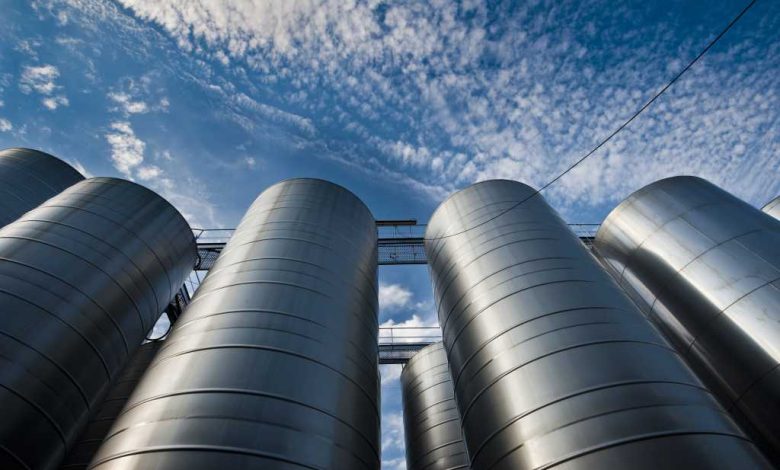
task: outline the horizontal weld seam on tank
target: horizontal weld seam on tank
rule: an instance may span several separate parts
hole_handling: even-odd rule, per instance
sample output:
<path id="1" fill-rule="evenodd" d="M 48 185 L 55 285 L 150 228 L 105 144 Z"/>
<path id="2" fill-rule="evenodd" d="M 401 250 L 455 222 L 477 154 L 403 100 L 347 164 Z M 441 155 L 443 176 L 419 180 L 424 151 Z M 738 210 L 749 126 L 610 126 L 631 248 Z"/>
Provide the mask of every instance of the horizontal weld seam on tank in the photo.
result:
<path id="1" fill-rule="evenodd" d="M 136 302 L 134 296 L 130 295 L 120 283 L 116 280 L 114 276 L 106 272 L 97 264 L 69 250 L 62 247 L 37 238 L 6 235 L 0 233 L 0 240 L 7 239 L 22 240 L 42 244 L 63 252 L 68 254 L 86 263 L 105 275 L 118 289 L 124 293 L 127 298 L 134 307 L 136 311 L 138 320 L 141 324 L 141 329 L 146 332 L 151 326 L 147 327 L 142 314 L 140 306 Z M 53 277 L 60 279 L 49 272 L 46 273 Z"/>
<path id="2" fill-rule="evenodd" d="M 536 221 L 518 221 L 508 223 L 494 227 L 491 227 L 491 231 L 485 231 L 474 234 L 470 237 L 462 240 L 460 244 L 455 247 L 454 251 L 460 250 L 466 245 L 492 233 L 492 230 L 496 230 L 517 225 L 534 225 L 534 228 L 519 230 L 506 233 L 511 234 L 523 232 L 544 231 L 559 231 L 562 229 L 556 225 L 550 224 L 541 224 Z M 431 264 L 435 264 L 446 246 L 454 242 L 454 240 L 444 241 L 447 239 L 430 239 L 426 238 L 426 242 L 437 245 L 430 249 L 431 253 Z M 486 241 L 482 241 L 477 246 L 483 245 Z M 459 237 L 463 235 L 463 234 L 457 236 Z"/>
<path id="3" fill-rule="evenodd" d="M 735 433 L 708 431 L 673 431 L 669 432 L 648 433 L 644 435 L 628 438 L 613 441 L 600 446 L 593 446 L 575 454 L 569 455 L 546 464 L 538 468 L 538 470 L 547 470 L 563 463 L 567 461 L 610 448 L 630 443 L 676 436 L 693 435 L 709 435 L 731 437 L 753 444 L 753 441 L 739 433 Z"/>
<path id="4" fill-rule="evenodd" d="M 446 402 L 438 402 L 437 404 L 425 407 L 420 414 L 418 413 L 410 419 L 410 422 L 414 421 L 418 425 L 434 418 L 430 416 L 424 416 L 422 420 L 415 419 L 422 414 L 432 409 L 437 407 L 437 405 Z M 455 411 L 457 414 L 457 408 L 453 402 L 452 406 L 434 412 L 439 415 L 442 414 Z M 454 396 L 450 396 L 446 401 L 450 401 L 454 402 Z M 458 414 L 457 420 L 460 421 L 460 418 Z"/>
<path id="5" fill-rule="evenodd" d="M 454 396 L 450 396 L 442 400 L 429 405 L 427 408 L 414 415 L 409 418 L 414 419 L 415 419 L 425 412 L 428 409 L 440 404 L 449 402 L 454 400 Z"/>
<path id="6" fill-rule="evenodd" d="M 645 243 L 654 235 L 671 223 L 681 219 L 686 215 L 698 209 L 709 206 L 723 205 L 723 202 L 708 202 L 690 207 L 685 210 L 685 211 L 666 221 L 664 223 L 650 231 L 647 236 L 634 248 L 626 259 L 626 261 L 623 265 L 618 282 L 622 282 L 625 271 L 631 261 L 642 248 Z M 761 231 L 760 229 L 756 230 L 752 230 L 732 238 L 734 238 L 754 232 Z M 701 234 L 708 238 L 708 236 L 700 231 L 696 227 L 692 227 Z M 705 252 L 721 244 L 720 243 L 712 247 L 708 248 Z M 700 255 L 691 261 L 695 261 Z"/>
<path id="7" fill-rule="evenodd" d="M 758 378 L 751 382 L 741 394 L 731 404 L 728 409 L 730 411 L 738 407 L 739 402 L 743 399 L 746 394 L 755 386 L 761 382 L 768 376 L 780 367 L 780 364 L 777 364 L 765 373 Z"/>
<path id="8" fill-rule="evenodd" d="M 451 382 L 451 379 L 447 378 L 448 379 L 428 385 L 423 388 L 419 390 L 413 391 L 410 390 L 410 397 L 415 397 L 437 386 Z M 441 402 L 436 403 L 431 405 L 427 407 L 422 411 L 424 411 Z M 452 400 L 452 395 L 448 398 Z M 419 414 L 414 416 L 415 417 L 421 413 L 417 413 Z"/>
<path id="9" fill-rule="evenodd" d="M 357 382 L 353 378 L 341 371 L 329 365 L 310 356 L 286 349 L 261 345 L 234 343 L 232 344 L 224 344 L 217 346 L 202 347 L 190 349 L 173 354 L 159 357 L 156 361 L 149 366 L 149 370 L 172 358 L 183 356 L 191 353 L 210 350 L 233 349 L 250 349 L 280 353 L 300 358 L 322 366 L 346 379 L 358 388 L 366 397 L 378 413 L 379 410 L 371 397 L 371 394 L 367 391 Z"/>
<path id="10" fill-rule="evenodd" d="M 427 346 L 423 348 L 411 357 L 402 371 L 402 375 L 408 370 L 411 365 L 419 361 L 422 357 L 427 357 L 436 352 L 443 349 L 443 345 L 440 341 L 431 345 Z M 439 362 L 436 364 L 446 364 L 446 362 Z"/>
<path id="11" fill-rule="evenodd" d="M 444 323 L 442 326 L 442 330 L 446 330 L 448 325 L 453 317 L 450 311 L 444 319 Z M 529 287 L 525 287 L 508 295 L 510 296 L 515 294 L 519 292 L 522 292 L 529 289 L 533 289 L 535 287 L 539 287 L 547 284 L 538 284 Z M 456 318 L 460 317 L 465 313 L 463 313 L 468 307 L 468 306 L 462 310 L 460 313 L 453 316 Z M 589 280 L 577 280 L 583 282 L 596 282 Z M 553 281 L 551 283 L 563 282 L 561 281 Z M 488 305 L 488 308 L 495 304 L 495 303 Z M 503 300 L 507 297 L 503 297 L 498 300 Z M 443 298 L 443 293 L 439 296 Z M 454 281 L 457 277 L 457 276 L 452 279 Z M 448 285 L 447 287 L 449 287 L 449 283 Z"/>
<path id="12" fill-rule="evenodd" d="M 39 173 L 33 170 L 30 170 L 29 167 L 22 165 L 1 165 L 4 166 L 12 166 L 14 171 L 18 171 L 26 174 L 36 180 L 48 189 L 55 193 L 59 192 L 64 188 L 58 187 L 53 187 L 49 182 L 44 179 L 40 178 Z M 0 161 L 9 157 L 6 155 L 2 155 Z M 22 160 L 18 159 L 14 158 L 17 160 Z"/>
<path id="13" fill-rule="evenodd" d="M 122 410 L 120 416 L 126 414 L 139 406 L 147 404 L 157 400 L 186 395 L 195 394 L 223 393 L 253 396 L 282 401 L 306 408 L 322 414 L 342 424 L 352 430 L 362 439 L 368 443 L 370 448 L 378 455 L 377 451 L 369 439 L 366 438 L 361 431 L 353 426 L 348 422 L 327 411 L 304 402 L 292 399 L 286 396 L 248 389 L 220 388 L 204 388 L 202 389 L 193 389 L 158 395 L 145 399 L 139 402 L 130 404 Z M 128 430 L 145 426 L 154 422 L 164 421 L 166 420 L 157 420 L 155 421 L 145 421 L 132 426 L 116 430 L 105 437 L 104 442 Z M 167 420 L 178 420 L 182 418 L 171 418 Z M 246 420 L 249 421 L 258 421 L 256 420 Z"/>
<path id="14" fill-rule="evenodd" d="M 67 440 L 62 429 L 56 421 L 56 420 L 51 417 L 46 410 L 38 405 L 33 401 L 29 400 L 22 394 L 16 391 L 2 383 L 0 383 L 0 387 L 7 390 L 11 393 L 16 396 L 36 410 L 49 422 L 56 432 L 61 441 L 63 446 L 67 446 Z"/>
<path id="15" fill-rule="evenodd" d="M 409 396 L 417 396 L 431 388 L 451 381 L 449 369 L 433 374 L 432 370 L 436 368 L 442 367 L 442 365 L 437 365 L 423 371 L 429 374 L 428 377 L 417 379 L 419 380 L 414 380 L 410 383 L 406 382 L 405 385 L 408 384 Z M 446 376 L 444 381 L 438 381 L 442 376 Z"/>
<path id="16" fill-rule="evenodd" d="M 447 279 L 452 271 L 457 268 L 461 272 L 469 266 L 477 261 L 481 258 L 493 252 L 512 245 L 536 241 L 556 241 L 560 240 L 559 238 L 549 237 L 536 237 L 517 240 L 512 240 L 506 243 L 493 247 L 486 251 L 474 252 L 476 251 L 468 251 L 454 259 L 440 276 L 443 279 Z M 464 264 L 460 261 L 470 257 L 474 258 Z"/>
<path id="17" fill-rule="evenodd" d="M 763 284 L 747 292 L 729 304 L 729 305 L 722 309 L 707 322 L 707 324 L 698 336 L 699 337 L 694 338 L 683 353 L 683 355 L 688 355 L 696 342 L 702 337 L 706 335 L 715 325 L 715 324 L 725 313 L 729 309 L 744 298 L 748 297 L 757 291 L 776 282 L 780 281 L 780 277 L 767 281 Z M 655 301 L 654 301 L 651 307 L 651 311 L 654 311 Z"/>
<path id="18" fill-rule="evenodd" d="M 26 199 L 16 193 L 9 190 L 6 187 L 2 186 L 4 187 L 0 187 L 0 191 L 1 191 L 7 195 L 16 199 L 21 202 L 25 202 L 27 200 Z"/>
<path id="19" fill-rule="evenodd" d="M 307 318 L 295 315 L 290 312 L 286 312 L 278 310 L 262 309 L 236 309 L 232 310 L 229 310 L 218 312 L 198 316 L 198 317 L 181 322 L 182 323 L 177 322 L 177 330 L 181 329 L 186 325 L 216 316 L 237 313 L 269 314 L 276 315 L 285 316 L 298 319 L 305 322 L 317 325 L 325 329 L 329 329 L 327 325 Z"/>
<path id="20" fill-rule="evenodd" d="M 166 265 L 155 250 L 149 245 L 143 237 L 141 237 L 135 232 L 131 230 L 126 226 L 106 217 L 101 214 L 93 212 L 77 206 L 72 206 L 61 204 L 47 204 L 46 208 L 62 208 L 85 212 L 92 214 L 117 227 L 131 234 L 135 240 L 136 240 L 146 247 L 149 251 L 157 260 L 161 266 L 165 267 Z M 167 269 L 162 269 L 165 275 L 169 286 L 173 286 Z M 121 217 L 123 214 L 116 213 Z"/>
<path id="21" fill-rule="evenodd" d="M 107 457 L 91 463 L 89 469 L 94 469 L 102 465 L 111 461 L 139 454 L 176 451 L 203 451 L 229 453 L 254 456 L 282 462 L 314 470 L 321 470 L 320 468 L 311 466 L 285 457 L 279 454 L 267 452 L 254 451 L 249 449 L 224 446 L 204 445 L 174 445 L 170 446 L 156 446 L 124 452 Z"/>
<path id="22" fill-rule="evenodd" d="M 16 223 L 18 225 L 29 222 L 33 222 L 42 223 L 66 227 L 85 235 L 91 239 L 97 240 L 103 244 L 109 247 L 116 252 L 122 255 L 123 258 L 137 270 L 139 275 L 144 279 L 149 287 L 149 289 L 154 295 L 158 311 L 162 311 L 163 308 L 151 281 L 147 277 L 145 272 L 137 265 L 133 259 L 125 254 L 122 249 L 111 244 L 104 240 L 74 226 L 57 221 L 38 219 L 27 217 L 23 219 L 19 219 Z M 159 265 L 165 270 L 165 266 Z"/>
<path id="23" fill-rule="evenodd" d="M 617 388 L 626 386 L 659 384 L 675 385 L 693 388 L 706 394 L 712 397 L 712 393 L 707 389 L 699 385 L 690 383 L 675 381 L 643 380 L 632 380 L 628 381 L 614 382 L 603 385 L 581 389 L 573 393 L 559 397 L 518 415 L 512 418 L 484 439 L 482 443 L 486 443 L 492 439 L 514 423 L 549 406 L 552 406 L 566 400 L 591 393 L 612 388 Z M 725 412 L 721 409 L 719 413 L 723 414 Z M 479 451 L 473 455 L 476 456 Z M 471 458 L 473 463 L 474 457 Z"/>
<path id="24" fill-rule="evenodd" d="M 110 369 L 104 359 L 95 345 L 90 341 L 77 329 L 71 324 L 67 322 L 46 308 L 37 304 L 28 298 L 17 295 L 16 293 L 10 292 L 4 289 L 0 289 L 0 292 L 20 300 L 23 302 L 33 306 L 51 316 L 71 330 L 89 346 L 103 365 L 107 376 L 110 380 L 111 376 Z M 54 365 L 58 364 L 30 345 L 6 332 L 0 331 L 0 333 L 14 340 L 27 347 L 36 351 L 42 357 L 49 359 Z M 84 399 L 88 401 L 85 394 Z M 65 373 L 65 368 L 61 370 Z M 68 377 L 73 378 L 68 373 Z"/>
<path id="25" fill-rule="evenodd" d="M 516 275 L 505 280 L 490 287 L 491 290 L 515 280 L 527 276 L 554 271 L 570 271 L 578 268 L 574 266 L 568 266 L 566 267 L 560 267 L 540 269 Z M 492 292 L 488 291 L 480 295 L 472 297 L 470 302 L 464 306 L 462 311 L 458 316 L 462 315 L 462 312 L 468 309 L 476 300 L 490 295 Z M 452 306 L 446 314 L 448 319 L 466 296 L 464 295 Z"/>
<path id="26" fill-rule="evenodd" d="M 208 296 L 228 288 L 245 285 L 256 285 L 263 284 L 282 285 L 308 291 L 322 296 L 328 299 L 332 299 L 333 297 L 323 292 L 297 284 L 279 281 L 248 281 L 230 284 L 211 288 L 206 291 L 202 291 L 192 299 L 188 305 L 188 309 L 191 309 L 196 302 Z M 369 320 L 358 314 L 358 312 L 352 311 L 351 314 L 357 318 L 360 322 L 372 336 L 376 335 L 375 329 L 372 323 L 367 323 Z"/>
<path id="27" fill-rule="evenodd" d="M 266 424 L 275 427 L 291 430 L 300 433 L 310 433 L 323 441 L 327 441 L 330 446 L 345 450 L 349 454 L 370 468 L 370 463 L 354 452 L 349 448 L 330 439 L 325 435 L 287 424 L 272 421 L 248 419 L 239 417 L 222 415 L 188 415 L 186 419 L 215 419 L 229 421 L 234 421 Z M 356 434 L 363 439 L 370 449 L 375 457 L 379 458 L 380 456 L 376 449 L 374 449 L 370 442 L 359 432 L 355 430 Z M 167 421 L 177 421 L 182 418 L 172 418 L 160 420 L 147 421 L 138 425 L 139 428 L 145 425 Z M 140 450 L 128 451 L 134 453 Z M 192 445 L 196 447 L 202 447 L 199 445 Z M 243 449 L 249 449 L 245 447 L 240 447 Z"/>
<path id="28" fill-rule="evenodd" d="M 432 453 L 438 451 L 454 444 L 460 444 L 463 442 L 460 438 L 434 447 L 429 449 L 424 453 L 420 455 L 409 463 L 409 467 L 411 467 L 415 464 L 419 462 L 427 457 Z M 449 456 L 464 454 L 463 452 L 458 452 L 453 454 L 449 454 Z"/>
<path id="29" fill-rule="evenodd" d="M 337 256 L 341 254 L 341 250 L 334 250 L 332 247 L 308 240 L 290 237 L 272 237 L 268 238 L 262 238 L 258 239 L 256 238 L 251 241 L 237 245 L 231 245 L 229 241 L 220 253 L 220 258 L 222 258 L 224 254 L 229 253 L 232 249 L 273 240 L 292 240 L 310 244 L 327 250 Z M 359 265 L 356 269 L 367 279 L 372 279 L 372 276 L 365 274 L 367 273 Z M 219 258 L 217 261 L 217 272 L 225 268 L 219 264 Z M 247 260 L 243 259 L 242 260 L 227 266 L 235 264 L 241 264 Z"/>
<path id="30" fill-rule="evenodd" d="M 474 395 L 463 414 L 464 420 L 475 402 L 490 388 L 507 376 L 516 371 L 526 366 L 535 362 L 563 352 L 570 351 L 576 349 L 607 344 L 619 344 L 623 343 L 642 344 L 657 347 L 678 356 L 681 355 L 675 349 L 663 344 L 640 340 L 618 339 L 612 340 L 603 340 L 580 343 L 539 355 L 528 361 L 522 363 L 502 373 L 491 382 Z"/>
<path id="31" fill-rule="evenodd" d="M 463 333 L 475 319 L 483 313 L 497 304 L 511 297 L 536 288 L 554 284 L 571 283 L 581 283 L 592 284 L 596 281 L 584 279 L 566 279 L 564 280 L 556 280 L 534 285 L 519 289 L 496 300 L 473 314 L 463 326 L 456 332 L 455 336 L 451 341 L 451 347 L 447 349 L 448 356 L 450 354 L 455 344 Z M 458 317 L 463 315 L 462 312 Z"/>
<path id="32" fill-rule="evenodd" d="M 531 336 L 518 343 L 513 343 L 511 348 L 507 350 L 507 352 L 527 342 L 549 334 L 551 334 L 565 330 L 584 326 L 601 325 L 605 325 L 609 324 L 616 325 L 626 325 L 625 323 L 617 322 L 593 321 L 595 322 L 587 322 L 569 325 L 550 330 Z M 471 374 L 472 377 L 479 374 L 484 368 L 489 366 L 491 362 L 486 362 Z M 461 368 L 454 382 L 456 385 L 461 378 L 462 374 L 470 360 L 466 363 Z M 480 350 L 482 349 L 496 339 L 494 338 L 489 341 L 481 346 L 480 345 Z M 502 354 L 498 354 L 491 359 L 494 360 Z M 475 357 L 475 354 L 470 357 Z"/>
<path id="33" fill-rule="evenodd" d="M 21 468 L 23 468 L 27 470 L 32 470 L 26 463 L 23 459 L 19 458 L 15 453 L 5 446 L 0 444 L 0 450 L 1 450 L 7 455 L 11 456 L 15 462 L 19 464 Z"/>
<path id="34" fill-rule="evenodd" d="M 573 260 L 577 258 L 569 257 L 544 257 L 542 258 L 537 258 L 526 260 L 507 266 L 484 277 L 478 280 L 470 287 L 464 290 L 464 292 L 455 304 L 456 306 L 470 292 L 476 287 L 492 277 L 505 271 L 521 265 L 540 261 L 553 260 Z M 442 300 L 452 285 L 454 285 L 454 280 L 461 274 L 459 273 L 449 281 L 440 295 Z M 440 303 L 437 303 L 436 307 L 437 311 L 440 309 Z"/>
<path id="35" fill-rule="evenodd" d="M 348 282 L 339 276 L 331 279 L 300 271 L 290 269 L 268 268 L 253 268 L 251 269 L 232 270 L 223 274 L 234 275 L 240 273 L 259 272 L 263 271 L 292 273 L 316 280 L 324 283 L 332 287 L 337 288 L 336 283 L 345 285 L 350 289 L 356 291 L 361 298 L 367 302 L 371 312 L 376 316 L 377 312 L 373 307 L 373 298 L 367 297 L 359 287 L 352 282 Z M 201 286 L 206 285 L 210 279 L 212 284 L 217 277 L 210 272 L 209 275 L 201 284 Z M 333 283 L 333 279 L 339 280 Z"/>
<path id="36" fill-rule="evenodd" d="M 413 436 L 419 437 L 419 436 L 428 432 L 435 428 L 455 421 L 460 422 L 460 417 L 455 417 L 440 421 L 426 428 L 420 430 Z M 458 442 L 461 440 L 456 440 L 454 442 Z M 451 444 L 452 442 L 448 443 Z"/>
<path id="37" fill-rule="evenodd" d="M 454 380 L 454 384 L 457 385 L 464 370 L 479 353 L 492 342 L 501 336 L 513 330 L 540 319 L 559 314 L 572 312 L 582 310 L 623 310 L 616 307 L 593 306 L 591 307 L 579 307 L 559 310 L 542 314 L 538 316 L 529 319 L 505 329 L 489 338 L 476 349 L 474 353 L 467 357 Z M 616 323 L 618 322 L 607 322 L 610 323 L 629 325 L 636 322 Z"/>

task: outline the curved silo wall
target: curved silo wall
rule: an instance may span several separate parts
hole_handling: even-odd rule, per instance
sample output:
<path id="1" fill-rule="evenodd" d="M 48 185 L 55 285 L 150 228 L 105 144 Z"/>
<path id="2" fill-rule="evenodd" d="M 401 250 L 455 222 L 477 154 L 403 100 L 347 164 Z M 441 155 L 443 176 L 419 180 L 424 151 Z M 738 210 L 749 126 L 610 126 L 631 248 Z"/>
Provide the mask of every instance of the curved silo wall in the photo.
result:
<path id="1" fill-rule="evenodd" d="M 254 202 L 170 334 L 92 462 L 91 469 L 137 469 L 290 468 L 377 469 L 379 465 L 379 387 L 377 337 L 377 240 L 374 218 L 362 202 L 349 191 L 323 180 L 293 179 L 271 186 Z"/>
<path id="2" fill-rule="evenodd" d="M 434 286 L 434 292 L 472 469 L 624 468 L 765 468 L 768 464 L 674 351 L 587 251 L 559 216 L 528 186 L 516 182 L 499 180 L 478 183 L 454 194 L 437 208 L 427 229 L 425 245 Z"/>
<path id="3" fill-rule="evenodd" d="M 36 150 L 20 148 L 0 150 L 0 227 L 12 222 L 28 211 L 76 183 L 85 179 L 79 172 L 63 161 L 49 154 Z"/>
<path id="4" fill-rule="evenodd" d="M 0 468 L 27 467 L 37 469 L 52 468 L 57 465 L 107 391 L 110 382 L 118 376 L 127 360 L 141 344 L 145 336 L 191 270 L 195 257 L 195 245 L 189 226 L 177 211 L 158 195 L 134 183 L 110 178 L 92 178 L 76 184 L 0 230 L 0 304 L 3 308 L 0 325 Z"/>
<path id="5" fill-rule="evenodd" d="M 446 470 L 469 469 L 469 461 L 465 444 L 462 438 L 460 416 L 456 405 L 452 381 L 446 355 L 443 344 L 439 342 L 422 349 L 411 358 L 402 371 L 401 379 L 407 470 Z"/>
<path id="6" fill-rule="evenodd" d="M 619 282 L 653 321 L 664 331 L 681 353 L 752 434 L 759 434 L 776 457 L 780 449 L 780 281 L 780 222 L 706 181 L 695 177 L 674 177 L 648 185 L 630 196 L 608 215 L 595 240 L 595 249 Z"/>
<path id="7" fill-rule="evenodd" d="M 780 220 L 780 195 L 765 205 L 762 209 L 762 211 L 770 215 L 779 220 Z"/>
<path id="8" fill-rule="evenodd" d="M 103 401 L 90 418 L 88 423 L 76 442 L 68 453 L 61 468 L 63 470 L 86 469 L 103 440 L 149 365 L 162 344 L 161 340 L 142 344 L 129 361 L 122 372 L 112 384 L 110 390 Z"/>

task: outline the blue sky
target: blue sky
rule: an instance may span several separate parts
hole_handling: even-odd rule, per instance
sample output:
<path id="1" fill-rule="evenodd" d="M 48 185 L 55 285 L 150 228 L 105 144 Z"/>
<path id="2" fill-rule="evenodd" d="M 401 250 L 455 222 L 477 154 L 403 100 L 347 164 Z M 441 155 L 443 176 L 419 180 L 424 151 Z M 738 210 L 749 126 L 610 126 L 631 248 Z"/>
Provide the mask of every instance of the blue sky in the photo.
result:
<path id="1" fill-rule="evenodd" d="M 198 227 L 234 226 L 250 202 L 267 186 L 288 176 L 321 176 L 348 187 L 367 203 L 377 218 L 416 218 L 423 222 L 447 194 L 476 181 L 497 177 L 516 179 L 538 187 L 614 129 L 692 58 L 743 7 L 742 1 L 604 1 L 454 2 L 437 0 L 396 2 L 332 0 L 310 1 L 191 0 L 0 0 L 0 147 L 23 146 L 44 149 L 69 161 L 88 174 L 122 176 L 149 186 L 168 198 Z M 701 175 L 759 207 L 780 192 L 780 1 L 761 0 L 735 28 L 665 96 L 596 155 L 544 194 L 570 222 L 599 222 L 625 195 L 654 180 L 676 174 Z M 381 268 L 383 323 L 436 324 L 425 267 Z M 403 468 L 397 368 L 384 368 L 384 468 Z"/>

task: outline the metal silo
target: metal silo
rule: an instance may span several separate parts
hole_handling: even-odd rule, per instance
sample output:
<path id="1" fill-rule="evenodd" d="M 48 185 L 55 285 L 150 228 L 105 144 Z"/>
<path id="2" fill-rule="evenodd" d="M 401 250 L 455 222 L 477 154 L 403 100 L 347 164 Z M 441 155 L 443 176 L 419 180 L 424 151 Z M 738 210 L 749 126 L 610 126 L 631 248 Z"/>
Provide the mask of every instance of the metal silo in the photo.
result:
<path id="1" fill-rule="evenodd" d="M 512 181 L 499 180 L 475 184 L 449 197 L 435 212 L 426 231 L 426 244 L 437 305 L 472 469 L 716 468 L 768 468 L 768 463 L 723 411 L 670 346 L 635 307 L 557 215 L 531 187 Z"/>
<path id="2" fill-rule="evenodd" d="M 374 218 L 364 204 L 350 192 L 325 180 L 295 179 L 278 183 L 262 193 L 248 211 L 186 309 L 177 322 L 91 464 L 93 469 L 141 469 L 288 468 L 377 469 L 379 465 L 379 389 L 377 333 L 377 238 Z"/>
<path id="3" fill-rule="evenodd" d="M 461 430 L 461 422 L 455 399 L 451 376 L 443 344 L 439 342 L 423 348 L 411 358 L 404 368 L 401 377 L 407 470 L 444 470 L 469 469 L 469 461 Z"/>
<path id="4" fill-rule="evenodd" d="M 607 217 L 595 240 L 596 250 L 619 282 L 653 321 L 665 332 L 680 352 L 737 417 L 750 423 L 746 429 L 763 437 L 776 458 L 780 449 L 780 282 L 780 222 L 706 181 L 695 177 L 674 177 L 653 183 L 632 194 Z"/>
<path id="5" fill-rule="evenodd" d="M 133 183 L 110 178 L 94 178 L 77 183 L 0 230 L 0 417 L 0 468 L 55 468 L 107 390 L 111 380 L 115 379 L 191 270 L 195 256 L 194 240 L 188 225 L 175 209 L 155 193 Z"/>
<path id="6" fill-rule="evenodd" d="M 87 425 L 69 452 L 61 468 L 63 470 L 86 469 L 100 445 L 144 373 L 162 344 L 159 340 L 142 344 L 126 365 L 122 372 L 112 384 L 110 390 L 95 413 L 91 416 Z"/>
<path id="7" fill-rule="evenodd" d="M 774 217 L 775 218 L 780 220 L 780 195 L 765 205 L 762 209 L 762 211 Z"/>
<path id="8" fill-rule="evenodd" d="M 84 179 L 80 173 L 63 161 L 49 154 L 36 150 L 20 148 L 0 150 L 0 227 L 12 222 L 25 213 L 74 184 Z"/>

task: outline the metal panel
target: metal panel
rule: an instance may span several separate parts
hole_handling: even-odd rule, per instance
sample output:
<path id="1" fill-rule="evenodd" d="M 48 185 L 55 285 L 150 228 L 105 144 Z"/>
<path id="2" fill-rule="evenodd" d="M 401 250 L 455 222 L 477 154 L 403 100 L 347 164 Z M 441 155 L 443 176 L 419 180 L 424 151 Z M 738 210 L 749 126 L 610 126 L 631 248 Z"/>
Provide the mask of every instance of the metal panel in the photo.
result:
<path id="1" fill-rule="evenodd" d="M 436 302 L 473 469 L 620 468 L 768 468 L 768 464 L 663 338 L 642 315 L 556 213 L 537 195 L 528 186 L 512 181 L 496 180 L 479 183 L 454 194 L 435 211 L 426 234 L 426 251 L 430 262 Z M 526 202 L 501 215 L 520 201 Z"/>
<path id="2" fill-rule="evenodd" d="M 92 410 L 98 406 L 110 383 L 117 376 L 189 273 L 195 259 L 195 243 L 189 226 L 173 207 L 153 192 L 134 183 L 110 178 L 94 178 L 77 183 L 0 230 L 0 417 L 0 468 L 27 467 L 37 469 L 54 468 L 64 456 L 67 447 L 74 442 Z"/>
<path id="3" fill-rule="evenodd" d="M 765 205 L 762 209 L 762 211 L 772 216 L 777 219 L 780 219 L 780 195 Z"/>
<path id="4" fill-rule="evenodd" d="M 401 374 L 407 470 L 444 470 L 469 469 L 469 461 L 465 444 L 462 437 L 460 417 L 455 400 L 452 380 L 443 344 L 439 342 L 425 347 L 411 358 Z"/>
<path id="5" fill-rule="evenodd" d="M 659 181 L 643 188 L 630 196 L 609 215 L 598 234 L 595 244 L 597 251 L 619 282 L 653 321 L 664 331 L 681 353 L 738 418 L 749 421 L 747 431 L 765 437 L 756 441 L 768 446 L 775 455 L 780 455 L 780 377 L 776 373 L 780 358 L 780 222 L 702 179 L 693 177 L 676 177 Z"/>
<path id="6" fill-rule="evenodd" d="M 292 468 L 375 469 L 379 467 L 379 379 L 377 361 L 377 250 L 374 220 L 368 209 L 351 192 L 326 181 L 296 178 L 271 186 L 255 201 L 170 334 L 91 464 L 98 469 L 137 469 Z"/>
<path id="7" fill-rule="evenodd" d="M 69 165 L 56 157 L 40 151 L 22 148 L 0 149 L 0 227 L 12 222 L 25 213 L 74 184 L 84 179 L 81 174 Z"/>
<path id="8" fill-rule="evenodd" d="M 163 342 L 155 341 L 143 344 L 136 352 L 112 386 L 108 394 L 92 417 L 76 443 L 69 452 L 61 468 L 63 470 L 86 469 L 112 425 L 121 411 Z"/>

